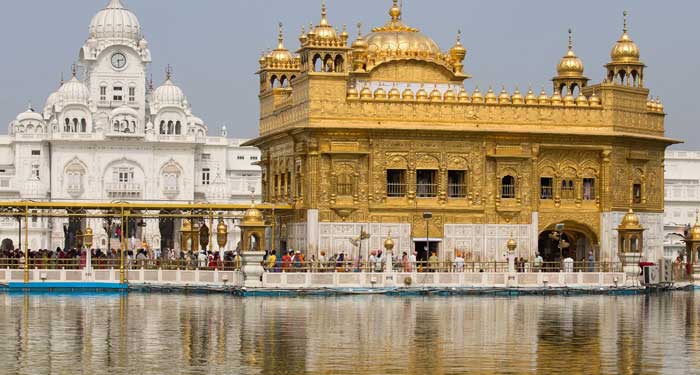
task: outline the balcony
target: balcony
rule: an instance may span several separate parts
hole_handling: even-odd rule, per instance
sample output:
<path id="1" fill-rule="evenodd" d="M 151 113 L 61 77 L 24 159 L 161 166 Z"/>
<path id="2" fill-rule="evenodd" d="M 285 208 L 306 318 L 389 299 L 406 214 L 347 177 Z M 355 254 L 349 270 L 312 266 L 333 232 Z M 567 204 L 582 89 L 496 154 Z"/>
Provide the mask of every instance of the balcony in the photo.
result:
<path id="1" fill-rule="evenodd" d="M 140 198 L 142 193 L 142 186 L 140 183 L 128 182 L 116 182 L 112 183 L 106 183 L 106 189 L 107 195 L 111 198 Z"/>

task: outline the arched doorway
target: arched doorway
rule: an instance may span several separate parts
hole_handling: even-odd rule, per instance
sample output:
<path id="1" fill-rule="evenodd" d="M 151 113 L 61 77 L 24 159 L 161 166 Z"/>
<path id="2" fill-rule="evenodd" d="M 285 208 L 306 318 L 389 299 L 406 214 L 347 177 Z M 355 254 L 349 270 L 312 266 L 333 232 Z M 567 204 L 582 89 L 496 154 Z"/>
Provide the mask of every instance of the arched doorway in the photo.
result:
<path id="1" fill-rule="evenodd" d="M 568 255 L 576 261 L 586 260 L 589 252 L 592 251 L 597 262 L 600 256 L 598 242 L 598 236 L 588 225 L 571 221 L 563 221 L 564 227 L 562 239 L 569 243 L 569 247 L 561 250 L 558 247 L 558 241 L 550 236 L 555 230 L 556 223 L 547 226 L 545 230 L 540 233 L 538 239 L 538 250 L 545 262 L 560 262 L 562 255 L 565 259 Z"/>

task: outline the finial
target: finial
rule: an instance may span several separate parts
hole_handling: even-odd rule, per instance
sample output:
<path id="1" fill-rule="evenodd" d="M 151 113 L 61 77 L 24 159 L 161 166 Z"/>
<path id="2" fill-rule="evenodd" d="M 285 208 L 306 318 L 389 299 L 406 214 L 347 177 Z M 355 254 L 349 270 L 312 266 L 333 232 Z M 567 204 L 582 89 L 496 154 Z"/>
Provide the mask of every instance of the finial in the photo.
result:
<path id="1" fill-rule="evenodd" d="M 28 103 L 28 111 L 30 112 L 34 112 L 34 111 L 31 100 L 29 100 Z"/>
<path id="2" fill-rule="evenodd" d="M 60 79 L 60 83 L 59 87 L 63 85 L 64 83 L 64 74 L 65 73 L 61 72 Z"/>
<path id="3" fill-rule="evenodd" d="M 699 220 L 698 215 L 700 214 L 700 210 L 696 209 L 696 220 L 695 222 L 697 226 L 699 222 Z"/>
<path id="4" fill-rule="evenodd" d="M 170 64 L 168 64 L 166 68 L 166 81 L 167 81 L 171 80 L 172 74 L 172 68 Z"/>
<path id="5" fill-rule="evenodd" d="M 358 37 L 360 37 L 362 36 L 362 22 L 359 22 L 357 23 Z"/>
<path id="6" fill-rule="evenodd" d="M 570 27 L 568 30 L 568 49 L 571 50 L 572 50 L 573 46 L 572 35 L 572 30 Z"/>
<path id="7" fill-rule="evenodd" d="M 71 68 L 72 76 L 73 78 L 77 77 L 77 66 L 74 62 L 74 64 L 72 64 Z"/>
<path id="8" fill-rule="evenodd" d="M 401 18 L 401 8 L 398 3 L 398 0 L 393 0 L 393 5 L 389 13 L 392 19 L 392 21 L 399 21 Z"/>
<path id="9" fill-rule="evenodd" d="M 324 0 L 322 0 L 321 15 L 321 20 L 320 24 L 321 26 L 325 26 L 328 24 L 327 19 L 326 5 L 326 1 Z"/>
<path id="10" fill-rule="evenodd" d="M 623 12 L 623 33 L 627 33 L 628 29 L 627 28 L 627 21 L 628 11 L 626 10 L 624 11 Z"/>
<path id="11" fill-rule="evenodd" d="M 462 33 L 461 29 L 458 29 L 457 34 L 457 44 L 461 44 L 461 37 Z"/>
<path id="12" fill-rule="evenodd" d="M 283 43 L 284 39 L 283 30 L 283 24 L 284 23 L 280 22 L 278 24 L 278 49 L 283 49 L 284 47 Z"/>

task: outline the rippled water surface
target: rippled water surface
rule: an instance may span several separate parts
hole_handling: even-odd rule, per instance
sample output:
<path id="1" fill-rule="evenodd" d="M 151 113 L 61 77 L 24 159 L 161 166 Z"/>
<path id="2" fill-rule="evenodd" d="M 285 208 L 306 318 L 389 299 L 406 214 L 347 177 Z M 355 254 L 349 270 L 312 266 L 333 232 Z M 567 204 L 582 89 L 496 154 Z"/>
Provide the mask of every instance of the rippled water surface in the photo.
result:
<path id="1" fill-rule="evenodd" d="M 660 296 L 528 297 L 510 298 L 480 297 L 394 297 L 370 296 L 319 298 L 239 298 L 219 295 L 203 296 L 159 294 L 101 295 L 0 295 L 0 373 L 45 374 L 179 374 L 462 374 L 466 373 L 611 374 L 700 374 L 700 294 L 679 292 Z"/>

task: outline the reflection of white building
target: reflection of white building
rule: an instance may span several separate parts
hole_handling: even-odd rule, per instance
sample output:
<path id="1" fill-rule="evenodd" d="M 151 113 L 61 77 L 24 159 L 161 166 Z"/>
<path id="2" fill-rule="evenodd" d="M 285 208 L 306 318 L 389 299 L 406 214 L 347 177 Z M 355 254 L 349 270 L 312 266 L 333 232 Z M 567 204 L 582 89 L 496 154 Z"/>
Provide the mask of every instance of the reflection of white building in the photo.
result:
<path id="1" fill-rule="evenodd" d="M 169 70 L 163 84 L 155 90 L 146 78 L 151 57 L 148 42 L 143 38 L 138 18 L 117 0 L 113 0 L 94 17 L 89 28 L 89 36 L 79 52 L 79 65 L 85 73 L 79 78 L 74 67 L 72 77 L 51 94 L 41 112 L 30 108 L 9 124 L 9 135 L 0 137 L 0 199 L 28 199 L 40 201 L 68 201 L 191 202 L 195 201 L 222 202 L 236 202 L 249 201 L 251 187 L 260 192 L 260 169 L 253 165 L 259 158 L 259 150 L 241 146 L 243 140 L 228 139 L 225 127 L 219 136 L 208 136 L 208 128 L 204 121 L 195 115 L 183 91 L 175 85 Z M 63 247 L 64 225 L 68 221 L 36 219 L 30 223 L 30 249 Z M 152 247 L 159 247 L 179 224 L 178 220 L 166 225 L 151 219 L 145 227 L 137 226 L 133 232 L 138 238 L 145 237 Z M 0 226 L 0 236 L 17 241 L 17 222 L 7 218 Z M 96 232 L 97 246 L 106 247 L 108 240 L 102 222 L 89 223 Z M 86 226 L 85 221 L 69 223 L 68 230 L 73 231 Z"/>
<path id="2" fill-rule="evenodd" d="M 664 225 L 665 229 L 664 246 L 666 257 L 673 257 L 685 248 L 682 238 L 687 225 L 692 225 L 696 219 L 697 211 L 700 207 L 700 151 L 685 151 L 676 150 L 666 151 L 665 172 L 665 208 Z"/>

